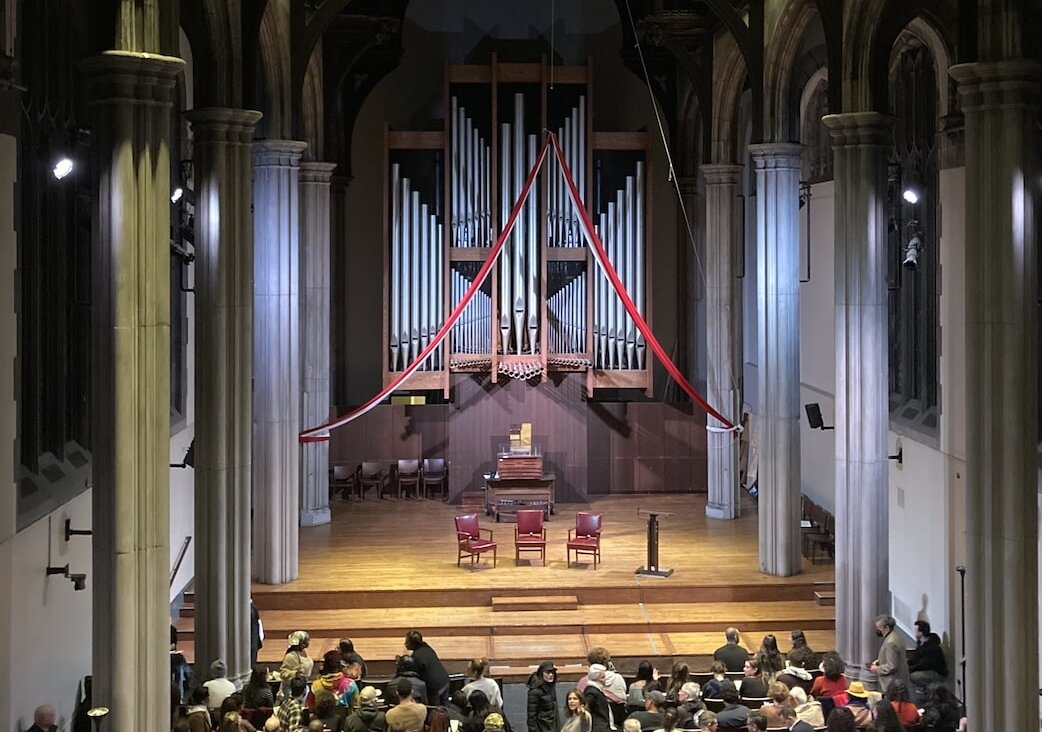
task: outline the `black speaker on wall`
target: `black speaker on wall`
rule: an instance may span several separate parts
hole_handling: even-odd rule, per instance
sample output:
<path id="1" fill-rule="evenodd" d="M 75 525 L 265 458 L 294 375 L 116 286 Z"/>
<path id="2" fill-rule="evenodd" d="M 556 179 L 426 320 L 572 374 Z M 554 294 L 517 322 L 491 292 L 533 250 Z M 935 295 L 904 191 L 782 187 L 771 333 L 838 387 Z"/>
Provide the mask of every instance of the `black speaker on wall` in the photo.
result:
<path id="1" fill-rule="evenodd" d="M 819 404 L 817 403 L 810 403 L 805 405 L 805 409 L 809 425 L 813 429 L 819 429 L 823 430 L 834 429 L 834 426 L 828 426 L 824 424 Z"/>

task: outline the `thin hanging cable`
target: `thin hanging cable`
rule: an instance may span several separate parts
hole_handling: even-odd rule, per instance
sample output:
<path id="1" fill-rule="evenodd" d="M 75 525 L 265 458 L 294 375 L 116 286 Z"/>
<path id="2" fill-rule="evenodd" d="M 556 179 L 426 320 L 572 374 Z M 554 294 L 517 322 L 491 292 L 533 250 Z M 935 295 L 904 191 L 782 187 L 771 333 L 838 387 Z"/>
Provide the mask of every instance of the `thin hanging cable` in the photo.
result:
<path id="1" fill-rule="evenodd" d="M 668 179 L 673 185 L 679 207 L 681 211 L 685 227 L 700 279 L 704 290 L 706 287 L 706 274 L 696 244 L 693 230 L 673 162 L 671 150 L 657 102 L 655 98 L 648 69 L 629 0 L 625 0 L 627 14 L 648 92 L 668 165 Z M 729 373 L 732 386 L 737 394 L 738 382 L 732 366 Z M 733 431 L 710 426 L 706 430 L 713 431 Z"/>
<path id="2" fill-rule="evenodd" d="M 550 74 L 549 89 L 553 92 L 554 86 L 555 56 L 555 37 L 556 23 L 555 0 L 551 0 L 551 16 L 550 20 L 551 24 L 550 55 Z"/>

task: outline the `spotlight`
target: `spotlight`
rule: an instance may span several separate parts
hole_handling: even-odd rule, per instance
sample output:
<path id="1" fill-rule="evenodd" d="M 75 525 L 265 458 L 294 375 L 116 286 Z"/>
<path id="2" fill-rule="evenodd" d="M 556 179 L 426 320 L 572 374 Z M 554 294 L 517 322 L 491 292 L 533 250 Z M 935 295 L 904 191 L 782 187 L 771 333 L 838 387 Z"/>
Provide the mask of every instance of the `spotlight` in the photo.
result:
<path id="1" fill-rule="evenodd" d="M 86 574 L 79 573 L 81 574 L 72 574 L 68 575 L 69 579 L 73 582 L 74 591 L 82 591 L 86 589 Z"/>
<path id="2" fill-rule="evenodd" d="M 175 204 L 180 201 L 184 193 L 183 188 L 179 186 L 174 189 L 171 195 L 171 202 Z"/>
<path id="3" fill-rule="evenodd" d="M 61 157 L 55 164 L 52 171 L 53 174 L 56 179 L 61 180 L 68 176 L 74 169 L 74 163 L 69 157 Z"/>
<path id="4" fill-rule="evenodd" d="M 902 196 L 905 201 L 911 204 L 916 204 L 920 201 L 921 194 L 920 189 L 910 186 L 904 189 Z"/>
<path id="5" fill-rule="evenodd" d="M 912 270 L 918 269 L 919 263 L 919 257 L 923 248 L 922 233 L 917 221 L 914 219 L 908 223 L 907 232 L 908 239 L 905 249 L 902 265 L 906 268 Z"/>
<path id="6" fill-rule="evenodd" d="M 914 205 L 919 203 L 922 199 L 924 195 L 924 190 L 921 177 L 914 168 L 905 178 L 904 184 L 902 188 L 902 197 L 905 202 Z"/>

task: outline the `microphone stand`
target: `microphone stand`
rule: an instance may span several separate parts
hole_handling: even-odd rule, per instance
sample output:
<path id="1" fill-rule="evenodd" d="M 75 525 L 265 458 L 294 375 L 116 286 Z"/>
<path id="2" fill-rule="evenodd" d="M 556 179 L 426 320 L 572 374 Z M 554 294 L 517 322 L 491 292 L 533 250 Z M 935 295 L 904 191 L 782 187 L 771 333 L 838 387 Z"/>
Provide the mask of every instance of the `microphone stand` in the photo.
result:
<path id="1" fill-rule="evenodd" d="M 960 661 L 961 679 L 961 695 L 965 707 L 966 681 L 966 666 L 967 662 L 966 645 L 966 621 L 965 612 L 966 608 L 965 593 L 965 580 L 966 568 L 963 564 L 955 567 L 960 577 L 960 609 L 961 631 L 961 657 Z"/>

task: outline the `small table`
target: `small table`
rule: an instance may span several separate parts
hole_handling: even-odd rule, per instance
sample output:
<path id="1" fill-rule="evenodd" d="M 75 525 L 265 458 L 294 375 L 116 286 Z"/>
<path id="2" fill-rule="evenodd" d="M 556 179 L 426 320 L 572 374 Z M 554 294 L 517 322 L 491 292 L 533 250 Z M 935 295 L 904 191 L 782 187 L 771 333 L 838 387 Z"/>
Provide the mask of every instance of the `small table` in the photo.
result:
<path id="1" fill-rule="evenodd" d="M 485 499 L 486 514 L 493 516 L 499 523 L 501 513 L 514 513 L 517 509 L 530 508 L 539 508 L 543 510 L 547 521 L 555 510 L 555 475 L 545 473 L 539 478 L 486 478 Z"/>

